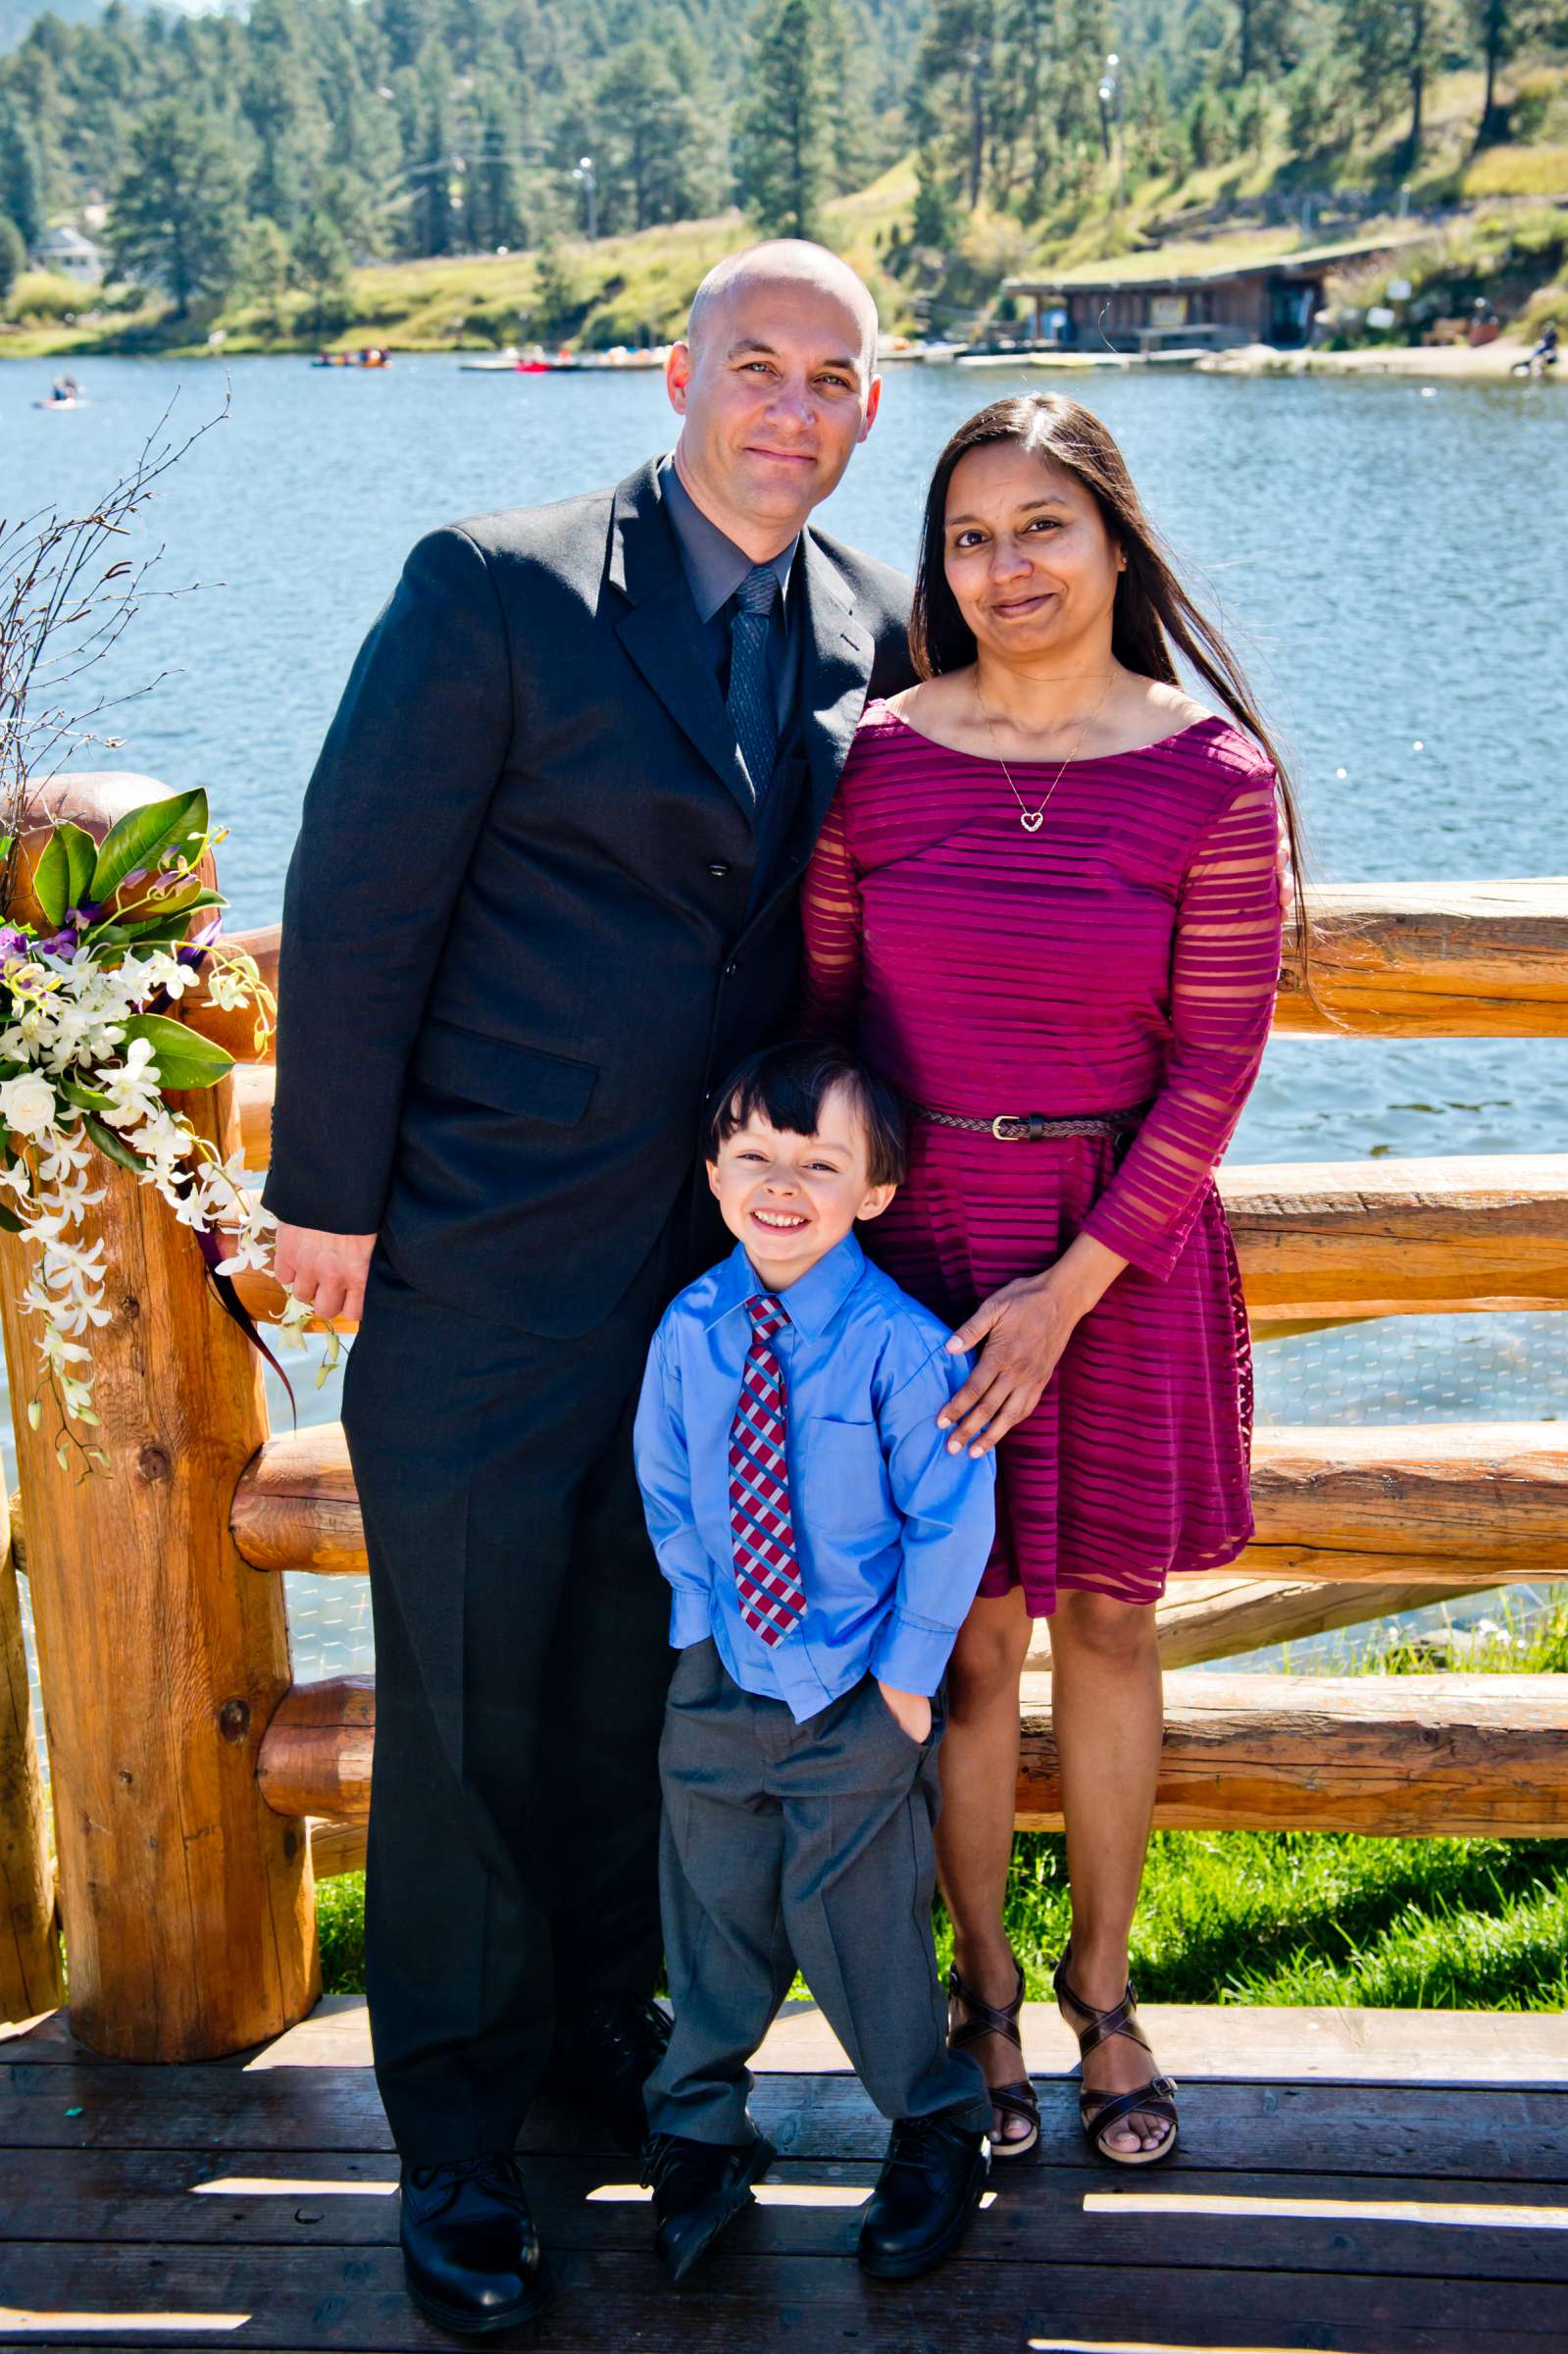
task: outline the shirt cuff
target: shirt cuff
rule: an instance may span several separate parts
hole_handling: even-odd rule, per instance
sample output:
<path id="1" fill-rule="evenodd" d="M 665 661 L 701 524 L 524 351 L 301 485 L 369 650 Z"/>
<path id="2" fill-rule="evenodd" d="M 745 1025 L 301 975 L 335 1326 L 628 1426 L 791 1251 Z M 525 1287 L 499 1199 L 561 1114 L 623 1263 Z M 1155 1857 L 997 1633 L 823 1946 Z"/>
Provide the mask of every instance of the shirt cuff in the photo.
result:
<path id="1" fill-rule="evenodd" d="M 869 1672 L 893 1688 L 929 1698 L 935 1695 L 942 1679 L 956 1640 L 957 1628 L 921 1619 L 894 1609 L 885 1620 L 873 1647 Z"/>
<path id="2" fill-rule="evenodd" d="M 1118 1254 L 1141 1272 L 1163 1282 L 1169 1277 L 1180 1257 L 1196 1212 L 1184 1212 L 1174 1229 L 1151 1230 L 1144 1220 L 1124 1215 L 1106 1196 L 1093 1204 L 1082 1221 L 1081 1230 Z"/>
<path id="3" fill-rule="evenodd" d="M 681 1587 L 673 1591 L 670 1632 L 671 1648 L 683 1650 L 707 1638 L 712 1632 L 709 1596 L 703 1591 Z"/>

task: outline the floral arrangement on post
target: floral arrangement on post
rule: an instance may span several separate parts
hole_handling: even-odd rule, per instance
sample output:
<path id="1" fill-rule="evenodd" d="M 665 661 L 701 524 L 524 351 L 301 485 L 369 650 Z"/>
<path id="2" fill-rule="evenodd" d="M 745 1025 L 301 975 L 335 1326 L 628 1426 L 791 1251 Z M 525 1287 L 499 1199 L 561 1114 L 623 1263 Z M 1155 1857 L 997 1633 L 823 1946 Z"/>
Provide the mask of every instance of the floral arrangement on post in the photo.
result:
<path id="1" fill-rule="evenodd" d="M 105 1196 L 93 1177 L 100 1153 L 153 1187 L 196 1237 L 225 1308 L 262 1345 L 228 1279 L 239 1269 L 271 1265 L 273 1218 L 243 1187 L 238 1152 L 227 1162 L 165 1092 L 208 1088 L 233 1068 L 233 1057 L 168 1011 L 195 985 L 221 1009 L 256 1008 L 255 1049 L 264 1048 L 277 1008 L 252 957 L 217 942 L 223 898 L 212 886 L 214 834 L 204 792 L 190 792 L 128 809 L 99 842 L 81 826 L 41 815 L 42 769 L 63 744 L 118 744 L 68 716 L 60 692 L 112 647 L 137 608 L 152 562 L 135 569 L 113 551 L 159 478 L 200 435 L 174 448 L 150 438 L 134 468 L 88 516 L 63 521 L 53 513 L 0 528 L 0 1228 L 25 1238 L 39 1255 L 21 1302 L 39 1320 L 40 1383 L 26 1409 L 38 1429 L 47 1393 L 59 1411 L 54 1453 L 63 1469 L 76 1450 L 84 1472 L 109 1460 L 80 1431 L 96 1424 L 86 1331 L 109 1322 L 103 1238 L 92 1238 L 88 1213 Z M 310 1311 L 290 1302 L 283 1336 L 297 1345 Z"/>

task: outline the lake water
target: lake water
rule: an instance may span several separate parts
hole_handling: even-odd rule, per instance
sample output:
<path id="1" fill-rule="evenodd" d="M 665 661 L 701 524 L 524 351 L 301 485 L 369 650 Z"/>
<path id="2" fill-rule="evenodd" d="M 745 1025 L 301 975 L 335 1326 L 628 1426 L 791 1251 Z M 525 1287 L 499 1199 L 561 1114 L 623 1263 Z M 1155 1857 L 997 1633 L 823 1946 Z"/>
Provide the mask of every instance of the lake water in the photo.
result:
<path id="1" fill-rule="evenodd" d="M 1476 878 L 1564 872 L 1568 685 L 1563 640 L 1563 518 L 1568 515 L 1568 404 L 1557 387 L 1345 380 L 1253 381 L 1157 373 L 1062 379 L 1113 427 L 1157 522 L 1241 650 L 1297 775 L 1320 880 Z M 275 920 L 305 780 L 355 650 L 418 534 L 441 522 L 609 483 L 672 439 L 674 423 L 657 374 L 535 378 L 464 375 L 448 357 L 415 355 L 379 374 L 312 370 L 302 359 L 228 362 L 231 411 L 163 485 L 143 540 L 167 548 L 158 581 L 194 593 L 153 600 L 103 676 L 122 693 L 171 674 L 108 722 L 125 745 L 73 764 L 134 767 L 178 790 L 203 785 L 231 835 L 220 857 L 236 926 Z M 1245 1160 L 1568 1149 L 1568 1051 L 1553 1043 L 1274 1041 L 1234 1151 Z M 1392 1321 L 1259 1348 L 1260 1410 L 1287 1421 L 1498 1418 L 1568 1412 L 1559 1325 L 1544 1316 Z M 32 409 L 54 371 L 41 361 L 0 367 L 0 516 L 48 506 L 75 512 L 109 486 L 175 398 L 172 432 L 188 432 L 223 407 L 225 374 L 216 364 L 101 360 L 80 365 L 89 405 L 67 416 Z M 907 568 L 930 464 L 952 426 L 991 397 L 1045 382 L 1036 373 L 893 367 L 877 427 L 822 519 L 835 534 Z M 296 1603 L 302 1668 L 350 1664 L 364 1651 L 363 1604 L 336 1584 L 301 1581 Z M 304 1384 L 301 1418 L 336 1413 L 335 1383 L 318 1394 Z"/>

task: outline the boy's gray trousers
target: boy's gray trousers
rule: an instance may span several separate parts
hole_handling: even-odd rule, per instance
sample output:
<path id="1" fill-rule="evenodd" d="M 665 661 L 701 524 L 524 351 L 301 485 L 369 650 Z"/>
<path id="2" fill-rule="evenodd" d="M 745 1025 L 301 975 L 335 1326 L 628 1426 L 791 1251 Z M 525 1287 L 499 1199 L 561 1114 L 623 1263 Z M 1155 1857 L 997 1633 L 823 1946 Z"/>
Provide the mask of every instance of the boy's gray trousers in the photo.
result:
<path id="1" fill-rule="evenodd" d="M 930 1919 L 936 1875 L 932 1829 L 938 1803 L 939 1698 L 930 1738 L 918 1745 L 897 1725 L 870 1675 L 803 1724 L 780 1702 L 747 1694 L 729 1677 L 711 1638 L 681 1652 L 670 1688 L 660 1760 L 665 1811 L 661 1851 L 661 1900 L 674 2029 L 668 2052 L 645 2089 L 651 2129 L 708 2142 L 738 2145 L 751 2139 L 749 2061 L 785 1997 L 797 1966 L 872 2099 L 889 2121 L 952 2110 L 976 2130 L 990 2130 L 991 2107 L 975 2061 L 948 2051 Z"/>

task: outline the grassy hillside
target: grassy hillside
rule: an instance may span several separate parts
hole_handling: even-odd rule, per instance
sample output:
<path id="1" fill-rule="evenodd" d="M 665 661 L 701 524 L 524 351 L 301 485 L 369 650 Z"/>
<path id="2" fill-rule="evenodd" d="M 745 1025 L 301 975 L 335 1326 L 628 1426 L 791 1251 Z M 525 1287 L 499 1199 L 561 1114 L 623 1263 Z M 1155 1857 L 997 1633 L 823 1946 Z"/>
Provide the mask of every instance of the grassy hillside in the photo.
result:
<path id="1" fill-rule="evenodd" d="M 1503 86 L 1528 136 L 1475 150 L 1480 77 L 1453 73 L 1433 85 L 1426 159 L 1411 186 L 1406 217 L 1376 209 L 1372 191 L 1388 186 L 1396 135 L 1337 159 L 1331 200 L 1273 122 L 1256 155 L 1143 182 L 1124 202 L 1110 170 L 1029 228 L 1012 216 L 976 210 L 945 254 L 913 247 L 907 239 L 917 181 L 909 159 L 828 207 L 826 235 L 871 281 L 888 329 L 969 333 L 994 316 L 1002 280 L 1031 270 L 1087 268 L 1135 277 L 1150 267 L 1220 266 L 1357 236 L 1405 233 L 1427 214 L 1424 243 L 1399 269 L 1419 281 L 1444 272 L 1458 290 L 1492 291 L 1505 317 L 1529 323 L 1565 297 L 1553 282 L 1562 262 L 1553 230 L 1568 202 L 1568 68 L 1535 67 Z M 737 211 L 701 221 L 521 254 L 390 263 L 355 271 L 348 305 L 324 317 L 303 296 L 200 313 L 177 329 L 159 306 L 80 315 L 81 289 L 30 277 L 12 290 L 0 352 L 22 355 L 108 350 L 205 350 L 215 333 L 226 351 L 281 351 L 380 342 L 411 351 L 496 347 L 525 339 L 597 347 L 664 341 L 681 330 L 692 290 L 711 263 L 752 233 Z"/>

